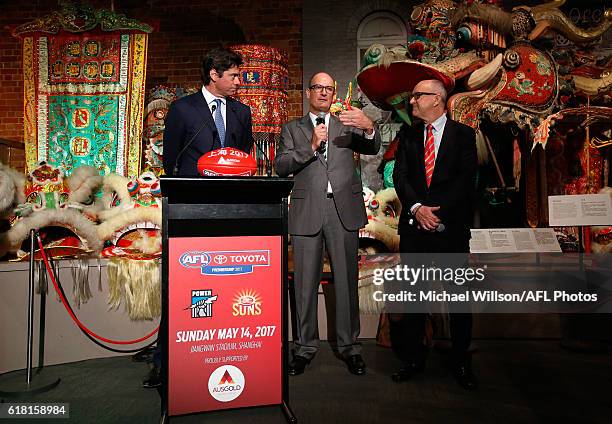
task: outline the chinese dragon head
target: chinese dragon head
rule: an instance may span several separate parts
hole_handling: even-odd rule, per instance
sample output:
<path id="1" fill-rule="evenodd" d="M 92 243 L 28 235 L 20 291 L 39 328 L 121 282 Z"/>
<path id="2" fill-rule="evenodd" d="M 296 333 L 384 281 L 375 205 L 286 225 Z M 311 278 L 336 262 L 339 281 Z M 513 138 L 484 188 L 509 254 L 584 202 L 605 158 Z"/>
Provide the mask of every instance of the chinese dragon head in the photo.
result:
<path id="1" fill-rule="evenodd" d="M 109 279 L 109 306 L 115 310 L 123 301 L 131 319 L 136 320 L 152 319 L 161 315 L 161 279 L 159 261 L 161 254 L 161 191 L 158 177 L 152 171 L 148 171 L 131 180 L 117 174 L 109 174 L 104 178 L 103 193 L 99 215 L 101 222 L 97 228 L 99 237 L 106 243 L 101 253 L 102 257 L 109 258 L 107 270 Z"/>
<path id="2" fill-rule="evenodd" d="M 41 162 L 35 169 L 26 176 L 22 203 L 18 204 L 14 210 L 11 229 L 7 232 L 5 240 L 9 251 L 15 252 L 19 261 L 29 259 L 28 247 L 30 230 L 34 229 L 38 230 L 48 255 L 56 258 L 73 257 L 99 250 L 102 246 L 102 241 L 98 236 L 96 229 L 97 214 L 94 205 L 95 194 L 102 182 L 102 178 L 94 167 L 80 166 L 66 179 L 61 171 L 45 162 Z"/>

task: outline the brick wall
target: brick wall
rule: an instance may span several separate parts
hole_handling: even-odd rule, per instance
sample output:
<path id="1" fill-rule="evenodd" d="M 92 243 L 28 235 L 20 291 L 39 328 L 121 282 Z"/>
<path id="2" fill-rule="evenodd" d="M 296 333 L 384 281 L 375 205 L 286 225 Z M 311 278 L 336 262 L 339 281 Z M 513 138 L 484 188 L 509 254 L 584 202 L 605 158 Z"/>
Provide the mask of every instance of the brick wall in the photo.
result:
<path id="1" fill-rule="evenodd" d="M 244 0 L 224 3 L 208 0 L 184 0 L 180 2 L 152 0 L 114 0 L 115 10 L 127 16 L 154 24 L 158 29 L 150 35 L 147 70 L 147 89 L 159 83 L 184 86 L 201 84 L 199 67 L 202 55 L 207 50 L 218 45 L 247 42 L 266 44 L 288 51 L 289 63 L 289 96 L 288 109 L 289 119 L 302 115 L 302 0 L 267 1 L 263 2 Z M 22 58 L 20 41 L 11 36 L 9 27 L 13 27 L 45 15 L 57 9 L 58 0 L 23 0 L 19 2 L 0 1 L 0 138 L 23 142 L 23 103 Z M 23 153 L 12 151 L 11 165 L 22 170 L 24 165 Z M 97 7 L 108 8 L 111 1 L 92 0 L 88 3 Z"/>
<path id="2" fill-rule="evenodd" d="M 358 27 L 362 20 L 373 12 L 386 11 L 394 13 L 408 23 L 413 5 L 421 2 L 417 0 L 372 0 L 365 2 L 356 2 L 352 0 L 338 0 L 331 2 L 324 0 L 311 0 L 304 2 L 303 19 L 304 61 L 303 84 L 307 84 L 307 80 L 314 72 L 325 71 L 329 73 L 337 80 L 339 95 L 344 98 L 348 84 L 355 76 L 358 69 L 357 38 Z M 308 109 L 306 98 L 303 104 L 304 110 Z"/>

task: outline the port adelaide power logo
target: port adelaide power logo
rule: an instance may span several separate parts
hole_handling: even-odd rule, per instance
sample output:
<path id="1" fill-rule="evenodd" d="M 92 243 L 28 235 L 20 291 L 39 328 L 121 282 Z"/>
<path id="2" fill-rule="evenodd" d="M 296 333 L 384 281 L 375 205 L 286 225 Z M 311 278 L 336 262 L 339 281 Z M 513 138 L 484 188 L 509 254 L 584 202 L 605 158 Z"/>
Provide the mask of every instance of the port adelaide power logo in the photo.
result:
<path id="1" fill-rule="evenodd" d="M 218 296 L 212 294 L 212 290 L 208 290 L 191 290 L 191 306 L 184 309 L 191 309 L 191 318 L 207 318 L 213 316 L 213 303 L 217 300 Z"/>
<path id="2" fill-rule="evenodd" d="M 202 275 L 213 275 L 217 276 L 236 275 L 252 273 L 254 268 L 260 266 L 270 266 L 270 250 L 246 250 L 244 251 L 213 251 L 209 252 L 195 251 L 184 252 L 180 257 L 179 261 L 182 266 L 188 268 L 200 268 Z"/>

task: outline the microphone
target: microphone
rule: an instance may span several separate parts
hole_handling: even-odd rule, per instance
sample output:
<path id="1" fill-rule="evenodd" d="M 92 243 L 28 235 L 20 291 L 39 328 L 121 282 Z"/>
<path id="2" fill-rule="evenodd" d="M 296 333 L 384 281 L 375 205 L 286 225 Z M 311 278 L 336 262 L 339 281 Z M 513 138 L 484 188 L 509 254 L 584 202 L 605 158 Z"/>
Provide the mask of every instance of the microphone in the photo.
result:
<path id="1" fill-rule="evenodd" d="M 319 112 L 317 117 L 316 118 L 316 125 L 324 124 L 325 122 L 325 115 L 327 115 L 323 112 Z"/>
<path id="2" fill-rule="evenodd" d="M 257 151 L 260 152 L 264 159 L 264 162 L 266 167 L 266 171 L 267 177 L 271 177 L 272 175 L 272 165 L 270 160 L 268 156 L 264 150 L 258 144 L 252 136 L 251 140 Z M 239 124 L 243 127 L 242 128 L 246 130 L 246 127 L 242 121 L 238 120 Z M 232 105 L 231 108 L 232 112 L 236 113 L 236 110 L 234 105 Z M 233 132 L 232 134 L 235 140 L 236 135 Z"/>
<path id="3" fill-rule="evenodd" d="M 316 125 L 324 124 L 325 122 L 325 112 L 320 111 L 316 119 Z M 318 150 L 320 154 L 324 154 L 325 153 L 326 145 L 326 140 L 322 140 Z"/>
<path id="4" fill-rule="evenodd" d="M 191 144 L 204 127 L 207 126 L 207 120 L 205 116 L 199 128 L 181 149 L 178 154 L 174 165 L 172 175 L 175 176 L 178 174 L 178 169 L 180 161 L 181 156 L 185 151 Z M 213 140 L 218 137 L 216 128 L 212 130 L 213 136 Z M 215 112 L 217 107 L 214 103 L 211 108 L 212 114 Z"/>

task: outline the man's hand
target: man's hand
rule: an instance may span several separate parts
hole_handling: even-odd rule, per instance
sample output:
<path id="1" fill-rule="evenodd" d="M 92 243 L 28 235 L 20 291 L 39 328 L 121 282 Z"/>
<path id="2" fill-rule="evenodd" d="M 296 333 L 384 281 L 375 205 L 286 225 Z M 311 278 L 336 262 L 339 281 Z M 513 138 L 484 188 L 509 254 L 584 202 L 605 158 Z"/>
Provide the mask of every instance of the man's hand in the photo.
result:
<path id="1" fill-rule="evenodd" d="M 434 212 L 441 208 L 437 206 L 431 207 L 423 205 L 417 209 L 415 216 L 419 223 L 422 228 L 428 231 L 435 231 L 441 221 L 435 214 Z"/>
<path id="2" fill-rule="evenodd" d="M 323 124 L 318 124 L 314 129 L 311 141 L 313 152 L 317 151 L 321 145 L 321 143 L 327 140 L 327 127 Z"/>
<path id="3" fill-rule="evenodd" d="M 339 116 L 340 121 L 345 125 L 353 127 L 364 130 L 367 134 L 371 134 L 374 130 L 374 126 L 373 121 L 368 118 L 362 110 L 354 108 L 342 112 Z"/>

